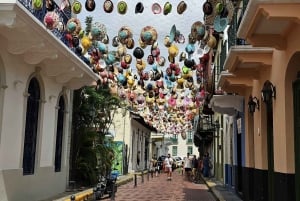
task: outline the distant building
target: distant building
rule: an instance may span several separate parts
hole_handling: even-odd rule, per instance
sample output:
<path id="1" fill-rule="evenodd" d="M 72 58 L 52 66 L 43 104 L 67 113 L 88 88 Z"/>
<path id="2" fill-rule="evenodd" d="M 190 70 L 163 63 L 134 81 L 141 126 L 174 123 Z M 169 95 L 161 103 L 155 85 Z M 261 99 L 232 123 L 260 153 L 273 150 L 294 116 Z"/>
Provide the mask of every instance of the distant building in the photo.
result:
<path id="1" fill-rule="evenodd" d="M 138 115 L 133 113 L 128 110 L 124 111 L 125 110 L 120 109 L 114 118 L 113 124 L 111 126 L 110 130 L 113 130 L 115 134 L 113 140 L 117 142 L 121 142 L 123 149 L 122 155 L 123 160 L 118 163 L 122 163 L 123 169 L 122 174 L 126 174 L 129 172 L 133 172 L 148 169 L 149 165 L 149 161 L 151 156 L 150 152 L 151 152 L 150 140 L 151 132 L 156 132 L 155 129 L 146 124 L 142 118 Z"/>
<path id="2" fill-rule="evenodd" d="M 171 156 L 176 156 L 185 157 L 189 152 L 192 156 L 193 155 L 199 156 L 198 148 L 194 145 L 193 137 L 194 137 L 193 133 L 191 132 L 187 134 L 186 139 L 182 139 L 184 138 L 179 134 L 173 134 L 175 135 L 169 134 L 160 134 L 162 133 L 156 134 L 156 133 L 151 135 L 152 145 L 152 155 L 158 157 L 162 155 L 166 155 L 170 152 Z"/>

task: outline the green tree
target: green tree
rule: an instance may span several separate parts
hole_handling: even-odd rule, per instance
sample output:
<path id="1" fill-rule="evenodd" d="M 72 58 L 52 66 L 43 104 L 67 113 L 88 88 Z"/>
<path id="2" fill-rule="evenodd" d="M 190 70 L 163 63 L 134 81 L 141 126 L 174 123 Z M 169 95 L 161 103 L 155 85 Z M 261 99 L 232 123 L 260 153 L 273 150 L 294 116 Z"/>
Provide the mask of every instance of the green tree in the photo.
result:
<path id="1" fill-rule="evenodd" d="M 84 87 L 78 90 L 74 91 L 73 98 L 73 114 L 72 133 L 71 148 L 70 171 L 70 178 L 77 181 L 81 185 L 92 185 L 96 183 L 99 174 L 104 174 L 111 170 L 112 163 L 114 158 L 113 150 L 105 140 L 105 134 L 107 134 L 115 113 L 120 106 L 120 102 L 119 98 L 110 94 L 108 85 L 98 85 L 95 87 Z"/>

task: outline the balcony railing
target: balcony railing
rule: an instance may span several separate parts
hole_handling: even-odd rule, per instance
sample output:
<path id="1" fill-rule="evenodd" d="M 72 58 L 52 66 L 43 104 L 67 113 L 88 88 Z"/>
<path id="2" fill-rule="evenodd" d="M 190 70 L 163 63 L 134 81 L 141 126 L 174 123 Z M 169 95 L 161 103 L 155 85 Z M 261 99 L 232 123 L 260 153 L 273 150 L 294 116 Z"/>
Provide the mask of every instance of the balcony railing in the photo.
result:
<path id="1" fill-rule="evenodd" d="M 239 27 L 245 11 L 249 0 L 243 0 L 242 3 L 241 8 L 239 5 L 234 8 L 234 12 L 231 25 L 228 30 L 228 48 L 229 50 L 231 46 L 240 45 L 247 45 L 246 41 L 244 39 L 238 38 L 237 37 L 237 31 Z"/>
<path id="2" fill-rule="evenodd" d="M 36 10 L 32 8 L 32 0 L 18 0 L 30 13 L 42 23 L 43 23 L 46 13 L 48 12 L 45 6 L 39 10 Z M 59 15 L 59 21 L 61 21 L 65 26 L 71 17 L 71 10 L 70 6 L 62 10 L 60 8 L 55 2 L 54 4 L 54 11 L 52 11 Z M 55 29 L 51 31 L 56 37 L 60 39 L 63 43 L 67 45 L 67 41 L 65 37 L 65 33 L 64 30 Z M 46 4 L 45 0 L 43 1 L 43 5 L 47 5 Z"/>
<path id="3" fill-rule="evenodd" d="M 213 122 L 213 116 L 211 115 L 206 115 L 202 117 L 199 120 L 199 122 L 197 128 L 197 133 L 199 133 L 214 132 L 216 130 L 216 126 Z"/>
<path id="4" fill-rule="evenodd" d="M 221 45 L 220 60 L 220 65 L 219 72 L 218 76 L 224 69 L 224 64 L 226 59 L 227 53 L 227 47 L 226 43 L 224 43 Z"/>
<path id="5" fill-rule="evenodd" d="M 32 15 L 42 23 L 44 24 L 44 18 L 48 11 L 47 12 L 46 6 L 44 6 L 39 10 L 33 9 L 32 6 L 32 0 L 18 0 Z M 51 12 L 55 12 L 59 17 L 59 21 L 60 21 L 62 26 L 66 28 L 67 23 L 72 17 L 71 7 L 70 5 L 63 8 L 59 7 L 54 1 L 54 10 Z M 48 31 L 51 31 L 55 37 L 56 37 L 61 41 L 73 52 L 75 52 L 75 48 L 70 47 L 69 44 L 70 43 L 67 38 L 66 35 L 64 28 L 60 29 L 61 28 L 57 28 Z M 88 65 L 90 65 L 90 64 L 87 58 L 83 56 L 79 55 L 77 55 L 78 57 Z M 43 1 L 43 5 L 46 5 L 46 1 L 44 0 Z"/>

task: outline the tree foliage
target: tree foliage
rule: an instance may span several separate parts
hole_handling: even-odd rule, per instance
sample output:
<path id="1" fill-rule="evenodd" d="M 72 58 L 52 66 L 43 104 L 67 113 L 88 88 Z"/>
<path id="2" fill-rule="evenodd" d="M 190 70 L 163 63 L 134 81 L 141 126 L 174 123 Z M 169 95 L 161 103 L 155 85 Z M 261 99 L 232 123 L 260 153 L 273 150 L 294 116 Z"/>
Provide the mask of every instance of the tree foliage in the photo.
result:
<path id="1" fill-rule="evenodd" d="M 95 183 L 99 174 L 103 174 L 111 169 L 112 163 L 114 156 L 112 148 L 108 145 L 109 143 L 105 142 L 105 134 L 107 134 L 109 128 L 112 123 L 115 112 L 120 106 L 120 102 L 119 98 L 110 94 L 107 84 L 95 87 L 85 87 L 75 91 L 74 93 L 73 112 L 72 140 L 71 171 L 71 176 L 78 181 L 76 182 L 86 185 L 91 185 Z"/>

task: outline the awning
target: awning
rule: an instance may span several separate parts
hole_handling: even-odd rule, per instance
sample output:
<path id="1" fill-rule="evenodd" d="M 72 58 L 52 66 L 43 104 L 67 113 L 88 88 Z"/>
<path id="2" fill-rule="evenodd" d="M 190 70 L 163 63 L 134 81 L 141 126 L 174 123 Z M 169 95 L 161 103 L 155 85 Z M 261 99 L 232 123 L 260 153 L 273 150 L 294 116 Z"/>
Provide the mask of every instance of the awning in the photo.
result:
<path id="1" fill-rule="evenodd" d="M 235 115 L 237 111 L 242 112 L 243 112 L 243 104 L 244 98 L 243 96 L 235 95 L 213 95 L 212 99 L 210 101 L 209 105 L 212 109 L 214 111 L 221 114 L 227 114 L 231 116 Z"/>

